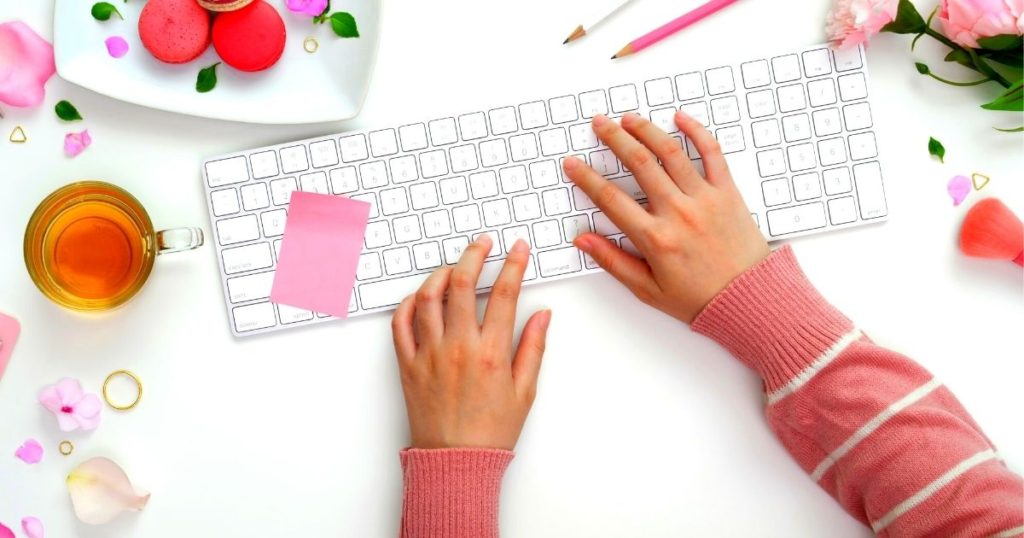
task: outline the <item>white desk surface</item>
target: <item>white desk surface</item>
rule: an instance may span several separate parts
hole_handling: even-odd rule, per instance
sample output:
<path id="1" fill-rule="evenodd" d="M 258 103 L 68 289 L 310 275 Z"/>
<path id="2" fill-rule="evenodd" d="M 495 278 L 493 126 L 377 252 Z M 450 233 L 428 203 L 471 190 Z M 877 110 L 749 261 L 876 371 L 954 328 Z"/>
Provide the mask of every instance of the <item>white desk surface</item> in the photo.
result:
<path id="1" fill-rule="evenodd" d="M 348 123 L 290 127 L 252 126 L 186 117 L 116 102 L 54 78 L 48 83 L 46 105 L 30 111 L 10 109 L 0 124 L 0 310 L 20 318 L 24 333 L 0 387 L 0 521 L 15 527 L 24 515 L 40 516 L 52 537 L 301 536 L 389 537 L 397 535 L 402 489 L 398 452 L 408 442 L 405 414 L 386 314 L 237 341 L 228 332 L 213 248 L 162 258 L 142 295 L 120 310 L 98 317 L 77 316 L 51 304 L 32 286 L 21 259 L 22 231 L 35 205 L 53 189 L 79 178 L 102 178 L 124 186 L 144 202 L 158 227 L 197 225 L 210 229 L 198 171 L 203 157 L 305 137 L 526 101 L 563 89 L 630 79 L 660 66 L 666 75 L 733 59 L 821 42 L 827 2 L 801 2 L 799 7 L 768 0 L 747 0 L 625 62 L 607 60 L 624 42 L 698 1 L 639 0 L 598 32 L 567 48 L 560 45 L 589 1 L 429 2 L 390 0 L 385 3 L 379 64 L 363 114 Z M 522 296 L 520 323 L 533 311 L 548 306 L 555 312 L 538 397 L 504 481 L 501 528 L 508 537 L 867 536 L 868 531 L 844 512 L 797 467 L 765 425 L 758 379 L 716 345 L 637 301 L 605 274 L 528 288 Z M 987 172 L 994 179 L 982 194 L 999 196 L 1024 216 L 1021 137 L 994 132 L 991 124 L 1019 125 L 1019 117 L 978 110 L 989 88 L 949 88 L 915 74 L 906 37 L 877 38 L 869 53 L 874 107 L 891 216 L 884 225 L 793 241 L 802 264 L 823 293 L 876 340 L 917 359 L 951 387 L 996 444 L 1012 469 L 1024 470 L 1024 430 L 1021 426 L 1021 270 L 1009 263 L 968 260 L 957 253 L 955 236 L 967 207 L 952 208 L 944 183 L 955 173 Z M 92 434 L 63 434 L 35 399 L 38 389 L 67 375 L 79 378 L 95 393 L 108 373 L 123 368 L 134 370 L 146 385 L 141 407 L 123 415 L 104 408 L 103 424 Z M 82 525 L 73 517 L 63 478 L 76 463 L 100 454 L 119 462 L 138 486 L 153 493 L 148 509 L 100 527 Z M 64 131 L 51 109 L 63 97 L 82 110 L 95 143 L 74 161 L 61 155 Z M 21 18 L 48 37 L 53 9 L 44 2 L 1 2 L 0 20 Z M 28 437 L 40 438 L 48 451 L 41 465 L 27 466 L 10 455 Z M 916 55 L 954 78 L 970 78 L 939 61 L 942 51 L 924 38 Z M 950 150 L 945 166 L 929 158 L 925 146 L 932 134 Z M 15 124 L 24 125 L 31 142 L 17 147 L 5 139 Z M 66 437 L 76 442 L 73 457 L 59 456 L 55 445 Z"/>

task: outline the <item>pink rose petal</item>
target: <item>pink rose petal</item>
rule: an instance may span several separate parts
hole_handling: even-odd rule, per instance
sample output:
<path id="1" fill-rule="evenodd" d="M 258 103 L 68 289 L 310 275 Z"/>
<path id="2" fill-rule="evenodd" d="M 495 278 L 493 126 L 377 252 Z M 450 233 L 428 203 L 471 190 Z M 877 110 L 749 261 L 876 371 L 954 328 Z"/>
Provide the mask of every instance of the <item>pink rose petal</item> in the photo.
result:
<path id="1" fill-rule="evenodd" d="M 28 538 L 44 538 L 44 529 L 40 520 L 35 517 L 26 517 L 22 519 L 22 529 Z"/>
<path id="2" fill-rule="evenodd" d="M 98 457 L 87 460 L 73 470 L 68 476 L 66 481 L 76 516 L 82 522 L 95 525 L 108 522 L 122 512 L 130 510 L 141 511 L 146 505 L 150 497 L 149 493 L 140 493 L 133 487 L 124 471 L 114 462 L 106 458 Z"/>
<path id="3" fill-rule="evenodd" d="M 953 200 L 954 206 L 959 206 L 972 190 L 973 186 L 970 179 L 962 175 L 958 175 L 949 180 L 947 188 L 949 194 Z"/>
<path id="4" fill-rule="evenodd" d="M 16 538 L 13 532 L 7 527 L 0 522 L 0 538 Z"/>
<path id="5" fill-rule="evenodd" d="M 27 107 L 39 105 L 44 99 L 44 85 L 55 72 L 55 63 L 52 45 L 21 21 L 12 21 L 0 24 L 0 102 L 17 107 Z"/>
<path id="6" fill-rule="evenodd" d="M 44 451 L 40 443 L 34 439 L 27 439 L 15 452 L 15 456 L 28 464 L 34 464 L 39 463 L 42 459 Z"/>
<path id="7" fill-rule="evenodd" d="M 109 55 L 114 58 L 121 58 L 126 55 L 129 50 L 129 46 L 126 40 L 119 36 L 113 36 L 106 39 L 105 42 Z"/>
<path id="8" fill-rule="evenodd" d="M 845 48 L 865 44 L 887 24 L 895 19 L 898 6 L 898 0 L 834 0 L 833 5 L 827 16 L 826 23 L 826 32 L 831 43 L 836 47 Z"/>
<path id="9" fill-rule="evenodd" d="M 65 138 L 64 146 L 65 154 L 69 157 L 73 158 L 77 156 L 91 145 L 91 138 L 87 129 L 79 133 L 68 133 Z"/>

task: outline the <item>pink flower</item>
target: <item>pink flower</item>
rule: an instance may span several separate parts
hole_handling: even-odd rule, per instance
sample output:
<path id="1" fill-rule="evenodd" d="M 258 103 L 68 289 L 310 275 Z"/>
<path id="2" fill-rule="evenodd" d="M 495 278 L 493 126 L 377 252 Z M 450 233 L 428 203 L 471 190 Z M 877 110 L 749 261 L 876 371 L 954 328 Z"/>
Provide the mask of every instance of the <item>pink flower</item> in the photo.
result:
<path id="1" fill-rule="evenodd" d="M 978 38 L 989 37 L 1006 34 L 1017 35 L 1024 33 L 1024 0 L 943 0 L 938 17 L 945 35 L 960 45 L 973 48 L 979 48 Z"/>
<path id="2" fill-rule="evenodd" d="M 100 421 L 101 401 L 95 394 L 85 394 L 79 381 L 71 378 L 65 378 L 55 384 L 44 388 L 40 393 L 38 399 L 42 406 L 56 415 L 59 426 L 62 431 L 72 431 L 80 428 L 84 430 L 92 430 L 99 426 Z"/>
<path id="3" fill-rule="evenodd" d="M 43 455 L 43 448 L 37 440 L 33 439 L 27 439 L 15 452 L 15 456 L 28 464 L 35 464 L 41 462 Z"/>
<path id="4" fill-rule="evenodd" d="M 894 20 L 897 14 L 898 0 L 835 0 L 832 8 L 827 17 L 826 30 L 829 40 L 835 46 L 841 48 L 851 47 L 866 43 L 886 25 Z"/>
<path id="5" fill-rule="evenodd" d="M 127 42 L 123 37 L 117 36 L 112 36 L 105 40 L 105 44 L 109 54 L 111 57 L 119 59 L 126 55 L 129 49 L 129 46 Z"/>
<path id="6" fill-rule="evenodd" d="M 311 17 L 317 16 L 323 13 L 327 6 L 328 0 L 286 0 L 286 4 L 289 10 L 293 12 L 305 14 Z"/>
<path id="7" fill-rule="evenodd" d="M 26 517 L 21 520 L 23 530 L 28 538 L 44 538 L 44 529 L 41 521 L 35 517 Z"/>
<path id="8" fill-rule="evenodd" d="M 73 158 L 77 156 L 90 146 L 92 141 L 88 130 L 84 130 L 79 133 L 68 133 L 65 137 L 64 146 L 65 154 L 69 157 Z"/>
<path id="9" fill-rule="evenodd" d="M 55 72 L 55 65 L 52 45 L 41 37 L 21 21 L 13 21 L 0 24 L 0 101 L 12 106 L 21 107 L 35 106 L 41 103 L 45 94 L 44 85 Z"/>
<path id="10" fill-rule="evenodd" d="M 0 522 L 0 538 L 16 538 L 14 533 L 7 527 Z"/>

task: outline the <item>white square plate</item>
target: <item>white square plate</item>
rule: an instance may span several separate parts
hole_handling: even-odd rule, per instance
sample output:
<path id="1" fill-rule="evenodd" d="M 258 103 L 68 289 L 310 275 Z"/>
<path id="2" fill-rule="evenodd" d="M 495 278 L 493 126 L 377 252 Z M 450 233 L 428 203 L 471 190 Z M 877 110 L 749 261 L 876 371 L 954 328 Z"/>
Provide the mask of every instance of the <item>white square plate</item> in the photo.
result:
<path id="1" fill-rule="evenodd" d="M 275 65 L 261 72 L 249 73 L 238 71 L 223 63 L 217 69 L 218 85 L 209 93 L 199 93 L 194 89 L 199 70 L 220 61 L 212 45 L 198 58 L 185 64 L 172 65 L 158 61 L 143 47 L 138 35 L 137 24 L 144 2 L 110 0 L 125 17 L 123 21 L 115 15 L 108 21 L 96 21 L 89 12 L 96 0 L 56 0 L 54 16 L 54 41 L 57 72 L 65 80 L 113 98 L 145 106 L 197 116 L 253 123 L 294 124 L 343 120 L 357 115 L 363 103 L 369 84 L 377 49 L 380 23 L 380 0 L 335 1 L 335 11 L 348 11 L 356 18 L 360 38 L 343 39 L 334 35 L 329 23 L 314 26 L 309 17 L 287 11 L 283 0 L 266 0 L 277 9 L 286 25 L 287 39 L 283 55 Z M 107 53 L 105 40 L 114 35 L 123 37 L 129 44 L 129 52 L 119 60 Z M 302 42 L 311 35 L 320 43 L 316 53 L 305 52 Z"/>

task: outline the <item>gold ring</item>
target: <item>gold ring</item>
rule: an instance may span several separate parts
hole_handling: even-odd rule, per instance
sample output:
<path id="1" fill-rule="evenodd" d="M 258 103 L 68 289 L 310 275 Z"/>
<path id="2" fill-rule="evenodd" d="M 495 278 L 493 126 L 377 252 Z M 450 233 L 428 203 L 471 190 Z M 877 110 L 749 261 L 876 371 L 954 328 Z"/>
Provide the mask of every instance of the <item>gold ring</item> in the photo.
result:
<path id="1" fill-rule="evenodd" d="M 132 372 L 125 370 L 117 370 L 109 375 L 104 382 L 103 387 L 103 395 L 104 399 L 108 405 L 117 410 L 129 410 L 135 407 L 141 399 L 143 391 L 142 385 L 139 379 Z M 120 406 L 112 402 L 108 393 L 108 387 L 113 378 L 119 375 L 123 375 L 128 377 L 133 380 L 137 387 L 137 393 L 133 402 L 127 405 Z"/>
<path id="2" fill-rule="evenodd" d="M 319 47 L 319 43 L 314 37 L 310 36 L 305 39 L 303 43 L 303 47 L 306 52 L 311 53 L 315 53 Z"/>
<path id="3" fill-rule="evenodd" d="M 59 443 L 59 452 L 63 455 L 67 456 L 71 454 L 74 450 L 74 446 L 72 442 L 68 440 L 64 440 Z"/>

